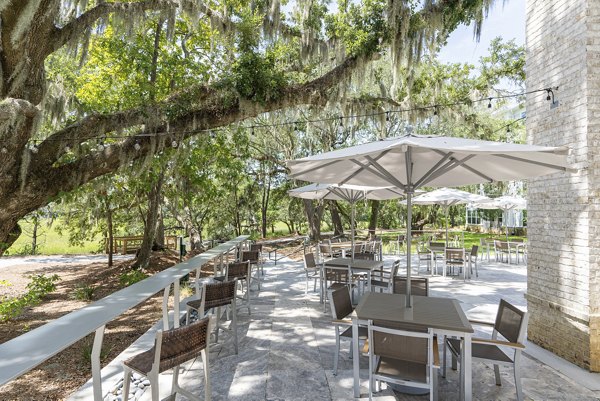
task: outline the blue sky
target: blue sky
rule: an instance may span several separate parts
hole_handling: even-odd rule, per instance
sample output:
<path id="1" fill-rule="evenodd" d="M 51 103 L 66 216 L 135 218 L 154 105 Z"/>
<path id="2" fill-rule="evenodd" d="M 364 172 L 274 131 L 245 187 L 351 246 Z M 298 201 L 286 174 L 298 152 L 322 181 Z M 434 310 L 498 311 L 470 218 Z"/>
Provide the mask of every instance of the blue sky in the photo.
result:
<path id="1" fill-rule="evenodd" d="M 490 11 L 488 17 L 483 24 L 481 37 L 478 44 L 473 37 L 473 26 L 461 26 L 449 36 L 448 44 L 440 51 L 439 59 L 444 62 L 467 62 L 476 64 L 481 56 L 487 55 L 487 51 L 490 41 L 496 37 L 501 36 L 506 40 L 515 39 L 517 44 L 525 44 L 525 0 L 507 0 L 503 6 L 503 1 L 498 0 L 495 5 Z"/>

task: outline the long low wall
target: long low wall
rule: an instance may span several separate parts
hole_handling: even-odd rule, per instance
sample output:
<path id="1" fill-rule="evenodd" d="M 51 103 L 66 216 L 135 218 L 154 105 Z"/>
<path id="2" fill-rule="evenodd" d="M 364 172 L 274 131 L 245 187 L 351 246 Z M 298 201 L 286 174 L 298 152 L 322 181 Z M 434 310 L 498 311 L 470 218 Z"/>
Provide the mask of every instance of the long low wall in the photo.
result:
<path id="1" fill-rule="evenodd" d="M 158 292 L 163 291 L 163 327 L 171 327 L 169 320 L 168 299 L 171 287 L 173 285 L 174 307 L 172 316 L 179 316 L 180 297 L 179 292 L 179 280 L 194 270 L 198 276 L 202 266 L 215 259 L 223 260 L 224 255 L 228 255 L 231 250 L 239 249 L 249 236 L 240 236 L 205 252 L 197 256 L 114 293 L 91 304 L 0 345 L 0 386 L 24 374 L 58 353 L 91 333 L 96 332 L 92 352 L 92 375 L 94 382 L 94 400 L 102 400 L 102 383 L 100 371 L 100 355 L 105 325 L 130 309 L 143 302 Z M 178 327 L 179 319 L 175 318 L 172 323 L 172 327 Z M 195 290 L 198 291 L 198 283 Z"/>

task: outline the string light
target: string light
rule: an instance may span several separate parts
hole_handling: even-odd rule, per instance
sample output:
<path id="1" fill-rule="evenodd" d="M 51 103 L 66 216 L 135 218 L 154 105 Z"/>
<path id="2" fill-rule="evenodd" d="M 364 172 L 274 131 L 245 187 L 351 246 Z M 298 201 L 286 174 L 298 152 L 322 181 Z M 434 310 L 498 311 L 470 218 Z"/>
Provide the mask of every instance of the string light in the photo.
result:
<path id="1" fill-rule="evenodd" d="M 388 111 L 386 111 L 386 122 L 389 122 L 390 121 L 390 117 L 389 116 L 390 112 Z"/>
<path id="2" fill-rule="evenodd" d="M 104 139 L 100 139 L 98 142 L 97 146 L 97 150 L 100 152 L 104 151 L 105 150 L 105 146 L 103 140 Z"/>
<path id="3" fill-rule="evenodd" d="M 32 153 L 37 154 L 39 150 L 35 143 L 36 142 L 33 142 L 30 150 L 31 150 Z"/>
<path id="4" fill-rule="evenodd" d="M 487 108 L 488 106 L 488 108 L 492 108 L 492 102 L 491 104 L 492 100 L 492 99 L 490 96 L 489 100 Z"/>
<path id="5" fill-rule="evenodd" d="M 141 145 L 139 139 L 137 139 L 134 145 L 134 149 L 137 151 L 139 151 L 141 149 Z"/>
<path id="6" fill-rule="evenodd" d="M 7 148 L 3 147 L 2 147 L 0 151 L 0 153 L 4 154 L 8 153 L 8 152 Z"/>
<path id="7" fill-rule="evenodd" d="M 64 147 L 64 151 L 67 153 L 71 151 L 71 149 L 69 145 L 65 145 Z"/>

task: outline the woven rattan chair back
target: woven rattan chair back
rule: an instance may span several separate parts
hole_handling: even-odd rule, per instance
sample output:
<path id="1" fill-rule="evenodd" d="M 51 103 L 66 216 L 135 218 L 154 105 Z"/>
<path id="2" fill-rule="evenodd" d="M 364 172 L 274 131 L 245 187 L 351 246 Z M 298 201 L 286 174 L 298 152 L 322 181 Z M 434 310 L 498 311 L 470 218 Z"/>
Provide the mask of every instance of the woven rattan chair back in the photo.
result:
<path id="1" fill-rule="evenodd" d="M 243 262 L 248 261 L 252 264 L 257 263 L 259 262 L 260 252 L 256 250 L 251 250 L 249 251 L 243 251 L 241 257 L 241 261 Z"/>
<path id="2" fill-rule="evenodd" d="M 191 324 L 177 328 L 171 329 L 163 332 L 162 335 L 159 372 L 161 373 L 166 370 L 170 369 L 196 357 L 207 347 L 209 317 L 206 317 Z"/>
<path id="3" fill-rule="evenodd" d="M 234 280 L 232 279 L 244 280 L 248 277 L 249 273 L 249 261 L 243 262 L 237 262 L 229 263 L 227 270 L 226 280 Z"/>
<path id="4" fill-rule="evenodd" d="M 325 265 L 323 269 L 326 280 L 331 282 L 344 283 L 350 283 L 351 274 L 349 268 L 337 267 L 329 266 Z"/>
<path id="5" fill-rule="evenodd" d="M 258 251 L 259 253 L 262 252 L 263 244 L 251 244 L 250 247 L 250 251 Z"/>
<path id="6" fill-rule="evenodd" d="M 374 253 L 358 252 L 360 253 L 355 253 L 354 256 L 355 259 L 364 260 L 375 260 L 375 255 Z"/>
<path id="7" fill-rule="evenodd" d="M 473 257 L 477 258 L 478 254 L 479 246 L 477 245 L 473 245 L 471 249 L 470 255 Z"/>
<path id="8" fill-rule="evenodd" d="M 523 328 L 525 312 L 522 311 L 509 303 L 503 299 L 501 299 L 494 327 L 495 330 L 510 342 L 516 343 L 524 341 L 524 332 Z"/>
<path id="9" fill-rule="evenodd" d="M 237 283 L 236 280 L 232 280 L 219 283 L 208 283 L 204 285 L 203 294 L 205 311 L 211 308 L 227 305 L 231 303 L 235 296 Z"/>
<path id="10" fill-rule="evenodd" d="M 343 287 L 338 289 L 331 292 L 331 301 L 332 317 L 339 320 L 343 319 L 352 313 L 353 311 L 350 292 L 348 287 Z"/>
<path id="11" fill-rule="evenodd" d="M 426 277 L 411 277 L 411 294 L 418 296 L 429 296 L 429 279 Z M 406 287 L 407 277 L 401 276 L 394 277 L 393 292 L 395 294 L 406 294 Z"/>

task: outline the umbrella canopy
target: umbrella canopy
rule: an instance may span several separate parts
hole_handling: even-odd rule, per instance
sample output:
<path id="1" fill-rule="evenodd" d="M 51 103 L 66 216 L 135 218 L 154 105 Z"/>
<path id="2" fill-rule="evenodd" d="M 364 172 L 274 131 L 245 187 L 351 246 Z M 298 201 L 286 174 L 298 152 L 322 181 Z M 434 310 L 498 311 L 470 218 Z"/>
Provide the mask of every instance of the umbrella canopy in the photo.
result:
<path id="1" fill-rule="evenodd" d="M 291 196 L 306 199 L 318 200 L 320 199 L 343 200 L 348 202 L 352 205 L 351 222 L 351 234 L 352 258 L 354 258 L 354 236 L 355 206 L 356 202 L 364 199 L 383 200 L 395 199 L 405 195 L 403 191 L 394 187 L 374 187 L 355 185 L 347 185 L 325 184 L 316 183 L 290 190 L 288 193 Z"/>
<path id="2" fill-rule="evenodd" d="M 490 198 L 480 195 L 473 194 L 468 192 L 450 188 L 441 188 L 436 190 L 419 195 L 412 199 L 412 204 L 429 205 L 441 205 L 445 211 L 446 239 L 446 247 L 448 244 L 448 208 L 453 205 L 462 204 L 482 202 L 486 202 L 491 200 Z M 407 201 L 402 201 L 404 205 Z"/>
<path id="3" fill-rule="evenodd" d="M 473 207 L 480 209 L 501 209 L 505 214 L 509 210 L 523 210 L 527 208 L 527 202 L 525 198 L 518 196 L 509 196 L 507 195 L 485 201 L 480 201 L 473 203 Z M 508 224 L 506 224 L 506 237 L 508 242 Z"/>
<path id="4" fill-rule="evenodd" d="M 567 148 L 547 147 L 475 140 L 462 138 L 408 135 L 363 144 L 287 162 L 292 178 L 321 183 L 384 186 L 391 185 L 404 190 L 407 194 L 407 249 L 411 247 L 411 208 L 412 194 L 416 188 L 424 186 L 460 186 L 479 183 L 523 179 L 567 170 Z M 410 293 L 411 258 L 407 257 L 407 306 L 411 306 Z"/>

